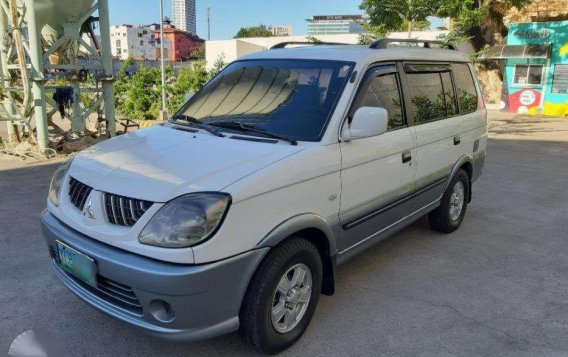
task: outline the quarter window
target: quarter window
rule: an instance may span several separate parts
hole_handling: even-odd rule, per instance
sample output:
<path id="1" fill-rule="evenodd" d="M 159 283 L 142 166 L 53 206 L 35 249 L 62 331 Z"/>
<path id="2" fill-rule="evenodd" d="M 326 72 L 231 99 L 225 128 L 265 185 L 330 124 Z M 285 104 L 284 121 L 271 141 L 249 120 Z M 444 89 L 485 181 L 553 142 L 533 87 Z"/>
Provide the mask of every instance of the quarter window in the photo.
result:
<path id="1" fill-rule="evenodd" d="M 453 72 L 455 83 L 461 114 L 468 114 L 477 111 L 478 107 L 478 96 L 474 80 L 473 79 L 472 74 L 468 65 L 463 63 L 458 64 L 453 64 Z"/>
<path id="2" fill-rule="evenodd" d="M 458 112 L 455 94 L 452 80 L 452 76 L 450 72 L 444 72 L 440 74 L 441 76 L 443 88 L 447 110 L 447 116 L 455 116 Z"/>
<path id="3" fill-rule="evenodd" d="M 514 74 L 514 79 L 513 83 L 520 85 L 541 85 L 543 77 L 543 65 L 537 65 L 532 64 L 528 65 L 515 65 Z"/>
<path id="4" fill-rule="evenodd" d="M 355 103 L 351 116 L 361 107 L 379 107 L 387 110 L 389 119 L 388 126 L 388 130 L 399 128 L 405 126 L 403 119 L 401 101 L 400 90 L 396 72 L 382 75 L 369 79 Z"/>

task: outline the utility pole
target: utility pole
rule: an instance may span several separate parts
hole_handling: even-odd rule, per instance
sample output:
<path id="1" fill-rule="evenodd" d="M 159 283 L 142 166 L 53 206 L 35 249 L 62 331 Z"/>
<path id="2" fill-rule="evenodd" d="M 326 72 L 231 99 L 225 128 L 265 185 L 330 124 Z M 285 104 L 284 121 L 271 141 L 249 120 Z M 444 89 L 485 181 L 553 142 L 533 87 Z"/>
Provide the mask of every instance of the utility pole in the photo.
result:
<path id="1" fill-rule="evenodd" d="M 211 38 L 211 2 L 209 2 L 207 14 L 208 22 L 208 39 L 210 42 Z"/>
<path id="2" fill-rule="evenodd" d="M 164 53 L 165 49 L 164 42 L 165 41 L 164 34 L 164 17 L 163 0 L 160 0 L 160 46 L 161 68 L 161 72 L 162 94 L 162 107 L 161 120 L 167 120 L 166 94 L 166 86 L 165 65 L 165 60 Z"/>

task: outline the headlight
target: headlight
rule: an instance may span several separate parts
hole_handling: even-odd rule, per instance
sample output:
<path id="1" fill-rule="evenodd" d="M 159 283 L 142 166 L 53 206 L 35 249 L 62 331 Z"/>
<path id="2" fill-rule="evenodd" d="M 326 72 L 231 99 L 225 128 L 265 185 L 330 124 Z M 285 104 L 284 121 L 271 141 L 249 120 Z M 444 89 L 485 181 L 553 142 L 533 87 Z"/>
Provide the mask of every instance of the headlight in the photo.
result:
<path id="1" fill-rule="evenodd" d="M 183 248 L 190 247 L 203 242 L 215 234 L 225 216 L 231 201 L 230 195 L 217 193 L 196 193 L 179 197 L 167 203 L 151 219 L 139 236 L 139 243 L 166 248 Z"/>
<path id="2" fill-rule="evenodd" d="M 53 178 L 52 178 L 49 190 L 49 196 L 48 194 L 49 199 L 55 206 L 59 206 L 59 200 L 61 188 L 65 177 L 71 164 L 73 157 L 70 157 L 63 165 L 58 168 L 54 174 Z"/>

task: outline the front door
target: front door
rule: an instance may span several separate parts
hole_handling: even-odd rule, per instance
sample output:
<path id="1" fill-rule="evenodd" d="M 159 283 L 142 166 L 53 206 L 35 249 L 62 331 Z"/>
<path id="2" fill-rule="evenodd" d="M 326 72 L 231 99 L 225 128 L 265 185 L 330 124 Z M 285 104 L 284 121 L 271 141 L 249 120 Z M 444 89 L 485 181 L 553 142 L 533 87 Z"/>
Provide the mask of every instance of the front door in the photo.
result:
<path id="1" fill-rule="evenodd" d="M 365 106 L 385 108 L 389 115 L 389 130 L 383 135 L 341 143 L 342 161 L 342 190 L 340 214 L 341 227 L 339 248 L 342 253 L 366 240 L 375 237 L 378 233 L 404 218 L 410 213 L 412 196 L 414 188 L 414 168 L 415 146 L 414 139 L 408 127 L 402 103 L 400 80 L 396 64 L 376 66 L 366 74 L 349 115 L 351 119 L 357 109 Z"/>

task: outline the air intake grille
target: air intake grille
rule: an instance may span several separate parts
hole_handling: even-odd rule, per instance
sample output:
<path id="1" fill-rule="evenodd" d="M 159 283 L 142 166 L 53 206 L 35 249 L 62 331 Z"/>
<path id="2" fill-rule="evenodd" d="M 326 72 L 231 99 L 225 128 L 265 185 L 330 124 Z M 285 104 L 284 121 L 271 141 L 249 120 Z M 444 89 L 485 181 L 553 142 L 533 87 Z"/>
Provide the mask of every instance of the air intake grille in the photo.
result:
<path id="1" fill-rule="evenodd" d="M 104 193 L 104 204 L 107 217 L 109 222 L 112 224 L 130 227 L 134 225 L 152 205 L 152 202 L 130 198 L 108 193 Z"/>
<path id="2" fill-rule="evenodd" d="M 75 179 L 71 177 L 69 184 L 69 194 L 70 200 L 73 204 L 77 208 L 82 211 L 90 194 L 92 191 L 92 187 L 86 185 Z"/>

